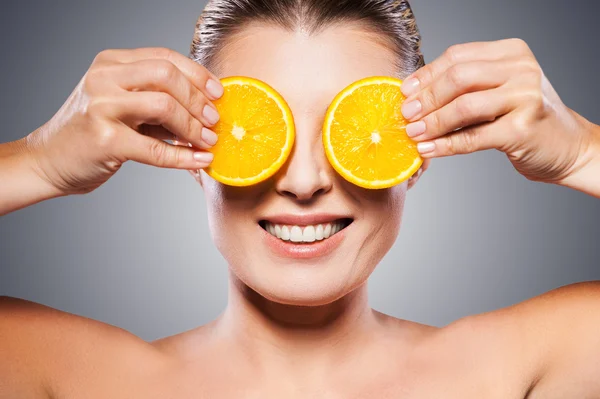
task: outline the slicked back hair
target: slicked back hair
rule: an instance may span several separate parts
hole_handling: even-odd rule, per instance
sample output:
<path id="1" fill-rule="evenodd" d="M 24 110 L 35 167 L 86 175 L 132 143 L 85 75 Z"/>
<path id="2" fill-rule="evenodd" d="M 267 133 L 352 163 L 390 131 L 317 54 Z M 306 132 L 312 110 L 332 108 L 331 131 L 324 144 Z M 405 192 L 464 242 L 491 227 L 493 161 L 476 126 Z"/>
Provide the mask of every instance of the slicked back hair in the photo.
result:
<path id="1" fill-rule="evenodd" d="M 191 58 L 211 70 L 216 71 L 218 51 L 231 36 L 239 32 L 248 24 L 254 22 L 263 22 L 275 25 L 289 31 L 301 30 L 310 34 L 315 34 L 334 24 L 348 22 L 358 22 L 371 31 L 381 34 L 391 45 L 397 56 L 397 68 L 399 76 L 406 76 L 424 65 L 424 59 L 421 50 L 421 38 L 413 12 L 407 0 L 209 0 L 197 23 L 190 53 Z"/>

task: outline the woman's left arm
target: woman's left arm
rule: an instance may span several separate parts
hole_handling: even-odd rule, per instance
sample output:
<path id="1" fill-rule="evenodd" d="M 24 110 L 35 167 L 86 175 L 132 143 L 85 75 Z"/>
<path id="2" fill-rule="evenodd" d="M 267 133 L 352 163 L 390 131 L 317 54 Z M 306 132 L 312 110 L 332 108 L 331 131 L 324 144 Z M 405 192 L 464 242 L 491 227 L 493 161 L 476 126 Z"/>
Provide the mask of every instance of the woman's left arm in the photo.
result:
<path id="1" fill-rule="evenodd" d="M 470 43 L 453 46 L 437 59 L 414 73 L 405 80 L 401 89 L 407 98 L 401 110 L 410 123 L 406 128 L 407 132 L 417 143 L 423 158 L 441 157 L 490 149 L 504 151 L 518 172 L 530 180 L 558 184 L 572 188 L 600 198 L 600 128 L 565 106 L 545 76 L 535 57 L 526 43 L 519 39 L 508 39 L 503 41 Z"/>

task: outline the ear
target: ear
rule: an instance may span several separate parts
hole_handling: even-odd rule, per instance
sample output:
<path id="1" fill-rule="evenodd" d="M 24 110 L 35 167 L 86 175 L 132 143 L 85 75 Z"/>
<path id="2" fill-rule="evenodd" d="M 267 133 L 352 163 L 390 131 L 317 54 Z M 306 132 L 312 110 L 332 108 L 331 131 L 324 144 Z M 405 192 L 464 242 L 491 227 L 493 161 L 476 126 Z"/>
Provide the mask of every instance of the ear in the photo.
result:
<path id="1" fill-rule="evenodd" d="M 425 159 L 420 169 L 409 179 L 408 184 L 408 189 L 410 190 L 417 182 L 425 171 L 429 168 L 431 161 L 431 159 Z"/>

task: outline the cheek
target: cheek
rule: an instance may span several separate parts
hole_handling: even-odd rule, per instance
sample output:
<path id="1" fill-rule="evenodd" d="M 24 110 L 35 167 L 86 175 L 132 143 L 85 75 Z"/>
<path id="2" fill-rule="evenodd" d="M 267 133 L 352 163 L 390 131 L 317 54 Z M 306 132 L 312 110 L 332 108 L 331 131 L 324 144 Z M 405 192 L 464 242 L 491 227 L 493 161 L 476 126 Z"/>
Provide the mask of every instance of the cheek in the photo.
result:
<path id="1" fill-rule="evenodd" d="M 230 265 L 242 264 L 246 253 L 251 250 L 257 226 L 253 217 L 253 212 L 261 198 L 260 187 L 245 188 L 228 187 L 205 175 L 202 180 L 205 194 L 209 227 L 214 243 L 223 256 Z"/>
<path id="2" fill-rule="evenodd" d="M 386 190 L 370 192 L 369 197 L 363 207 L 365 211 L 364 217 L 371 228 L 368 235 L 366 244 L 372 249 L 363 254 L 371 258 L 365 263 L 372 264 L 377 264 L 390 249 L 393 245 L 397 238 L 400 230 L 406 194 L 406 183 Z"/>
<path id="3" fill-rule="evenodd" d="M 220 252 L 227 258 L 235 251 L 232 247 L 232 242 L 238 242 L 235 238 L 239 231 L 239 225 L 244 220 L 243 210 L 239 209 L 236 201 L 228 198 L 227 187 L 211 178 L 207 177 L 203 179 L 203 186 L 205 195 L 209 228 L 214 242 Z"/>

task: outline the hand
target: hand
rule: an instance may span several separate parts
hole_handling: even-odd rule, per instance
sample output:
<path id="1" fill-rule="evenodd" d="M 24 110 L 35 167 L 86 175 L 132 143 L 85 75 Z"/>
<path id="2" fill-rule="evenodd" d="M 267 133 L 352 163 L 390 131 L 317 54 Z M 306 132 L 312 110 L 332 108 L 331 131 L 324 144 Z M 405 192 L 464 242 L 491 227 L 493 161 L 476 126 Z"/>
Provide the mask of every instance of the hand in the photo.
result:
<path id="1" fill-rule="evenodd" d="M 91 192 L 107 180 L 127 161 L 131 160 L 160 167 L 195 170 L 207 167 L 213 155 L 205 150 L 216 143 L 217 135 L 208 129 L 218 121 L 218 113 L 211 101 L 223 96 L 223 88 L 219 80 L 202 66 L 180 54 L 167 49 L 137 49 L 133 50 L 107 50 L 98 55 L 89 70 L 59 112 L 47 123 L 27 138 L 28 151 L 34 159 L 35 171 L 62 195 Z M 186 146 L 171 145 L 164 140 L 183 142 Z"/>
<path id="2" fill-rule="evenodd" d="M 536 181 L 560 183 L 583 167 L 596 149 L 590 149 L 594 140 L 590 123 L 564 105 L 546 78 L 527 44 L 517 38 L 494 42 L 470 43 L 451 47 L 438 59 L 414 73 L 405 80 L 402 90 L 407 98 L 401 110 L 410 123 L 405 130 L 418 144 L 419 150 L 426 159 L 491 149 L 496 149 L 504 152 L 517 170 L 528 179 Z"/>

